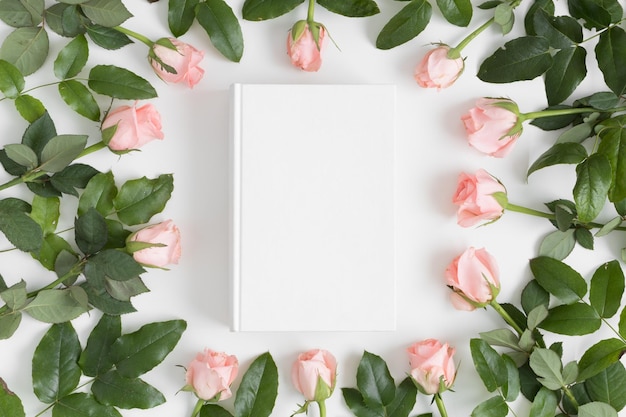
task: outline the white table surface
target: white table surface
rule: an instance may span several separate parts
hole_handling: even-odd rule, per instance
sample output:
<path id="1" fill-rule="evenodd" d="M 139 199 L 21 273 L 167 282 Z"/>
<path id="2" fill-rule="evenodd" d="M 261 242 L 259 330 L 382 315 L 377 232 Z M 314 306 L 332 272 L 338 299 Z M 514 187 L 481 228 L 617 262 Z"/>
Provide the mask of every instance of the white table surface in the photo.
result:
<path id="1" fill-rule="evenodd" d="M 295 21 L 306 17 L 305 5 L 279 18 L 264 22 L 241 21 L 246 50 L 240 63 L 229 62 L 213 49 L 203 29 L 197 23 L 181 39 L 205 51 L 205 77 L 192 91 L 180 85 L 166 85 L 155 76 L 144 57 L 148 51 L 140 42 L 113 53 L 92 45 L 88 66 L 111 63 L 128 68 L 151 81 L 160 95 L 152 101 L 162 115 L 165 140 L 145 145 L 143 151 L 120 157 L 102 150 L 84 160 L 101 170 L 112 170 L 118 179 L 174 173 L 175 191 L 165 210 L 153 220 L 173 219 L 183 234 L 183 253 L 181 261 L 169 271 L 151 270 L 142 277 L 152 292 L 133 298 L 138 312 L 123 316 L 123 331 L 130 332 L 147 322 L 183 318 L 189 325 L 176 349 L 155 369 L 144 377 L 166 395 L 167 403 L 152 410 L 123 410 L 123 416 L 189 416 L 196 399 L 189 393 L 177 393 L 184 383 L 184 366 L 204 347 L 239 356 L 241 370 L 235 389 L 250 362 L 261 353 L 270 351 L 279 367 L 279 392 L 273 416 L 289 416 L 303 400 L 290 383 L 290 367 L 299 352 L 318 347 L 330 350 L 339 361 L 338 389 L 327 403 L 329 416 L 350 416 L 339 388 L 356 386 L 356 367 L 364 350 L 383 356 L 397 382 L 409 372 L 405 348 L 419 340 L 436 337 L 457 347 L 456 361 L 461 363 L 454 391 L 443 394 L 451 416 L 465 416 L 488 395 L 473 368 L 469 350 L 469 339 L 484 331 L 503 326 L 493 311 L 460 312 L 452 309 L 442 275 L 448 263 L 468 246 L 485 247 L 499 260 L 502 283 L 501 302 L 519 302 L 519 292 L 530 276 L 527 260 L 535 256 L 541 236 L 553 230 L 547 221 L 510 212 L 490 226 L 465 229 L 458 226 L 451 199 L 459 172 L 484 168 L 504 182 L 512 202 L 541 209 L 543 203 L 558 198 L 571 198 L 573 167 L 554 167 L 537 172 L 527 182 L 525 172 L 531 161 L 554 141 L 555 136 L 528 125 L 512 153 L 502 160 L 484 156 L 468 146 L 460 117 L 481 96 L 506 96 L 518 102 L 522 111 L 539 110 L 547 105 L 541 79 L 505 85 L 483 83 L 475 77 L 480 62 L 504 42 L 494 26 L 464 50 L 467 70 L 452 88 L 440 91 L 422 89 L 413 81 L 413 69 L 432 42 L 458 43 L 469 31 L 446 24 L 436 10 L 426 31 L 412 41 L 387 52 L 374 47 L 379 30 L 406 3 L 380 0 L 381 13 L 374 17 L 355 19 L 334 15 L 317 6 L 316 19 L 326 25 L 340 50 L 329 43 L 320 72 L 307 73 L 290 66 L 285 47 L 287 31 Z M 389 83 L 397 85 L 397 244 L 397 330 L 393 332 L 319 333 L 232 333 L 229 329 L 227 258 L 227 202 L 228 88 L 233 82 L 327 84 Z M 26 317 L 12 339 L 0 342 L 0 375 L 23 400 L 28 417 L 45 408 L 33 395 L 30 376 L 32 351 L 49 326 Z M 167 36 L 167 0 L 151 4 L 144 0 L 124 2 L 134 16 L 123 25 L 154 39 Z M 59 98 L 54 86 L 32 92 L 47 105 L 59 133 L 89 133 L 91 143 L 98 139 L 98 125 L 72 113 Z M 24 278 L 32 289 L 54 278 L 26 254 L 1 253 L 0 272 L 9 284 Z M 596 240 L 596 251 L 578 250 L 566 261 L 586 274 L 602 262 L 619 257 L 619 236 Z M 7 100 L 0 102 L 1 144 L 18 142 L 26 125 Z M 52 61 L 66 41 L 51 33 L 51 52 L 44 69 L 27 79 L 27 88 L 53 80 Z M 605 89 L 595 63 L 577 95 Z M 100 314 L 95 312 L 72 321 L 83 343 Z M 577 358 L 595 340 L 579 339 L 565 346 L 565 357 Z M 429 398 L 420 395 L 413 414 L 436 411 Z M 489 12 L 477 11 L 469 27 L 473 29 L 489 18 Z M 243 0 L 228 2 L 240 18 Z M 76 201 L 65 197 L 68 215 L 67 225 Z M 30 196 L 22 190 L 16 189 L 1 196 Z M 514 35 L 523 31 L 520 9 Z M 0 35 L 3 39 L 11 30 L 2 24 Z M 330 293 L 328 302 L 342 303 Z M 9 244 L 0 238 L 0 250 Z M 232 411 L 232 400 L 223 404 Z M 0 173 L 1 183 L 9 177 Z"/>

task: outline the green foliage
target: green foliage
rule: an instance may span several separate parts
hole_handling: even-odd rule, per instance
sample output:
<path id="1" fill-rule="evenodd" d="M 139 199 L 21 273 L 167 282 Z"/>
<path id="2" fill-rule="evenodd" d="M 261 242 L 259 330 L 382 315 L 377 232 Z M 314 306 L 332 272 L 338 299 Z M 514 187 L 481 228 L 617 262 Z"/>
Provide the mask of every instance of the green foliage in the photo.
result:
<path id="1" fill-rule="evenodd" d="M 376 47 L 383 50 L 390 49 L 407 42 L 414 38 L 425 29 L 429 22 L 432 14 L 432 7 L 428 1 L 424 0 L 411 0 L 411 2 L 405 6 L 383 27 L 376 40 Z"/>
<path id="2" fill-rule="evenodd" d="M 258 357 L 253 361 L 243 377 L 237 392 L 234 405 L 236 417 L 267 417 L 271 414 L 276 400 L 278 387 L 278 373 L 275 362 L 268 351 Z"/>
<path id="3" fill-rule="evenodd" d="M 0 378 L 0 417 L 25 417 L 25 412 L 20 398 L 11 391 L 10 391 L 5 382 L 5 381 Z"/>
<path id="4" fill-rule="evenodd" d="M 239 62 L 243 55 L 244 46 L 243 37 L 239 23 L 231 8 L 222 0 L 204 0 L 195 7 L 196 18 L 208 35 L 212 43 L 219 52 L 231 61 Z"/>
<path id="5" fill-rule="evenodd" d="M 245 0 L 242 9 L 242 15 L 245 20 L 256 21 L 266 20 L 275 18 L 289 12 L 299 5 L 305 2 L 303 0 Z"/>
<path id="6" fill-rule="evenodd" d="M 371 0 L 318 0 L 317 3 L 334 13 L 349 17 L 365 17 L 378 14 L 380 11 L 375 1 Z"/>

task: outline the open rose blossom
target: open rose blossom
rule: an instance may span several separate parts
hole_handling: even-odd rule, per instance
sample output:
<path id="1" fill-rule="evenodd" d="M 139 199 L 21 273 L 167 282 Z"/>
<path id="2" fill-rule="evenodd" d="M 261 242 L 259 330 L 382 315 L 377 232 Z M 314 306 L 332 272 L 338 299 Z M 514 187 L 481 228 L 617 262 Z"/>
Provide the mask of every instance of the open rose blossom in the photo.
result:
<path id="1" fill-rule="evenodd" d="M 506 189 L 499 181 L 485 170 L 480 169 L 473 175 L 465 173 L 461 173 L 458 178 L 457 188 L 452 200 L 454 204 L 458 205 L 457 216 L 457 221 L 460 226 L 465 227 L 469 227 L 483 221 L 492 221 L 496 220 L 502 216 L 504 210 L 500 202 L 495 198 L 494 194 L 501 193 L 506 197 Z"/>
<path id="2" fill-rule="evenodd" d="M 426 88 L 436 88 L 439 90 L 451 86 L 458 78 L 464 70 L 464 61 L 460 56 L 456 58 L 449 58 L 448 53 L 451 48 L 445 44 L 431 50 L 426 54 L 418 65 L 415 70 L 414 77 L 419 86 Z"/>
<path id="3" fill-rule="evenodd" d="M 152 104 L 148 103 L 138 107 L 136 102 L 133 106 L 126 105 L 118 107 L 108 113 L 102 124 L 102 130 L 116 126 L 115 131 L 112 137 L 108 139 L 107 145 L 111 150 L 123 152 L 138 149 L 147 143 L 153 140 L 161 140 L 165 137 L 161 130 L 161 117 L 159 113 Z"/>
<path id="4" fill-rule="evenodd" d="M 464 124 L 470 146 L 471 146 L 483 153 L 496 157 L 504 157 L 510 152 L 516 140 L 521 135 L 521 128 L 517 127 L 518 123 L 518 114 L 517 105 L 511 100 L 500 98 L 480 98 L 469 112 L 460 118 Z"/>
<path id="5" fill-rule="evenodd" d="M 184 389 L 189 391 L 193 391 L 199 399 L 207 401 L 216 401 L 228 399 L 232 396 L 230 386 L 238 374 L 238 360 L 236 356 L 228 355 L 222 352 L 217 352 L 206 348 L 203 352 L 198 353 L 187 367 L 186 374 L 186 385 Z"/>
<path id="6" fill-rule="evenodd" d="M 314 349 L 300 354 L 292 367 L 291 378 L 296 389 L 302 393 L 306 401 L 323 401 L 331 396 L 335 386 L 336 379 L 337 363 L 335 358 L 330 352 L 320 349 Z"/>
<path id="7" fill-rule="evenodd" d="M 167 220 L 158 224 L 144 228 L 132 234 L 129 238 L 129 242 L 137 242 L 141 243 L 154 244 L 155 246 L 144 248 L 133 252 L 134 259 L 141 264 L 146 266 L 162 268 L 170 264 L 177 264 L 181 255 L 180 232 L 178 228 L 171 220 Z"/>
<path id="8" fill-rule="evenodd" d="M 326 39 L 326 30 L 321 24 L 314 23 L 315 26 L 312 31 L 309 24 L 304 21 L 299 21 L 293 26 L 288 35 L 287 42 L 287 51 L 293 65 L 300 68 L 305 71 L 314 72 L 320 69 L 322 62 L 322 53 L 325 47 Z"/>
<path id="9" fill-rule="evenodd" d="M 456 374 L 456 370 L 453 358 L 455 350 L 446 343 L 444 344 L 435 339 L 429 339 L 415 343 L 407 349 L 411 369 L 410 374 L 413 380 L 421 391 L 426 394 L 438 394 L 448 389 L 453 385 Z"/>
<path id="10" fill-rule="evenodd" d="M 478 307 L 484 307 L 497 297 L 500 288 L 499 273 L 499 269 L 495 259 L 492 255 L 483 248 L 479 249 L 470 247 L 460 255 L 455 258 L 445 271 L 445 277 L 446 283 L 452 290 L 451 300 L 454 307 L 460 310 L 471 311 Z"/>
<path id="11" fill-rule="evenodd" d="M 167 38 L 175 48 L 175 49 L 159 44 L 159 41 L 153 45 L 152 49 L 149 55 L 150 62 L 156 74 L 164 81 L 170 83 L 184 83 L 191 89 L 203 78 L 204 70 L 198 65 L 204 56 L 204 53 L 190 45 L 173 38 Z"/>

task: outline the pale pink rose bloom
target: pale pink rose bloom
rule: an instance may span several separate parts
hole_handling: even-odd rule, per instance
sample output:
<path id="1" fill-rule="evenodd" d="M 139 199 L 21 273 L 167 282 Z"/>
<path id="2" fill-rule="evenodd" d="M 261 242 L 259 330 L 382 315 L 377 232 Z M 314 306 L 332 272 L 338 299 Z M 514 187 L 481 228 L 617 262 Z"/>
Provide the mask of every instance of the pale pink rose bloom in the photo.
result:
<path id="1" fill-rule="evenodd" d="M 140 107 L 136 103 L 132 106 L 124 105 L 113 110 L 108 113 L 102 124 L 102 130 L 118 125 L 113 136 L 112 136 L 107 145 L 111 150 L 118 151 L 124 151 L 136 149 L 153 140 L 161 140 L 165 137 L 162 131 L 161 118 L 159 113 L 152 104 L 148 103 Z"/>
<path id="2" fill-rule="evenodd" d="M 478 307 L 482 307 L 488 304 L 496 297 L 500 287 L 499 274 L 499 269 L 495 258 L 483 248 L 477 249 L 470 247 L 460 255 L 455 258 L 445 271 L 445 277 L 446 283 L 453 291 L 451 298 L 452 303 L 454 307 L 460 310 L 471 311 Z"/>
<path id="3" fill-rule="evenodd" d="M 291 377 L 294 387 L 301 393 L 307 401 L 322 401 L 329 397 L 335 387 L 337 364 L 335 357 L 330 352 L 320 349 L 314 349 L 300 354 L 292 367 Z M 323 394 L 323 398 L 317 398 L 316 393 L 319 377 L 326 385 L 330 389 Z"/>
<path id="4" fill-rule="evenodd" d="M 316 43 L 307 23 L 306 27 L 298 39 L 294 40 L 292 35 L 292 31 L 289 32 L 287 39 L 287 51 L 293 65 L 300 68 L 305 71 L 314 72 L 320 69 L 322 62 L 322 53 L 325 47 L 326 39 L 326 31 L 324 27 L 320 27 L 319 32 L 319 47 Z"/>
<path id="5" fill-rule="evenodd" d="M 518 121 L 518 117 L 514 112 L 494 104 L 506 102 L 515 104 L 510 100 L 490 98 L 480 98 L 469 112 L 460 118 L 464 124 L 468 139 L 470 145 L 481 152 L 496 157 L 504 157 L 510 152 L 516 140 L 520 136 L 521 131 L 509 136 L 509 133 Z"/>
<path id="6" fill-rule="evenodd" d="M 188 366 L 186 372 L 186 383 L 188 388 L 194 391 L 198 398 L 206 401 L 213 400 L 224 400 L 230 398 L 232 394 L 230 386 L 236 377 L 238 372 L 238 360 L 236 356 L 226 354 L 222 352 L 217 352 L 206 348 L 203 352 L 198 353 Z"/>
<path id="7" fill-rule="evenodd" d="M 407 349 L 411 369 L 410 374 L 412 378 L 424 394 L 435 394 L 449 388 L 453 385 L 456 374 L 456 370 L 453 358 L 455 350 L 446 343 L 444 344 L 435 339 L 429 339 L 415 343 Z M 443 389 L 440 385 L 441 380 L 443 383 Z"/>
<path id="8" fill-rule="evenodd" d="M 171 220 L 167 220 L 158 224 L 141 229 L 130 236 L 129 240 L 132 241 L 165 245 L 163 246 L 156 246 L 138 250 L 133 253 L 133 258 L 139 263 L 143 265 L 155 267 L 164 267 L 170 264 L 177 264 L 181 255 L 180 232 L 178 228 Z"/>
<path id="9" fill-rule="evenodd" d="M 495 178 L 485 170 L 480 169 L 473 175 L 462 173 L 459 175 L 456 191 L 451 202 L 459 206 L 457 212 L 457 221 L 460 226 L 465 227 L 470 227 L 482 221 L 492 221 L 497 219 L 502 216 L 504 210 L 500 203 L 494 198 L 493 194 L 498 193 L 506 193 L 505 187 Z"/>
<path id="10" fill-rule="evenodd" d="M 156 74 L 164 81 L 170 83 L 185 83 L 189 88 L 193 88 L 202 78 L 204 74 L 204 70 L 198 65 L 204 56 L 204 52 L 197 49 L 190 45 L 173 38 L 168 38 L 176 48 L 175 50 L 155 43 L 152 48 L 153 53 L 165 64 L 173 68 L 177 73 L 168 72 L 157 59 L 150 58 L 150 62 Z"/>
<path id="11" fill-rule="evenodd" d="M 427 52 L 416 68 L 414 73 L 414 77 L 419 86 L 426 88 L 437 88 L 437 90 L 451 86 L 458 78 L 463 71 L 464 67 L 464 60 L 460 57 L 452 59 L 447 56 L 450 49 L 448 45 L 442 45 Z"/>

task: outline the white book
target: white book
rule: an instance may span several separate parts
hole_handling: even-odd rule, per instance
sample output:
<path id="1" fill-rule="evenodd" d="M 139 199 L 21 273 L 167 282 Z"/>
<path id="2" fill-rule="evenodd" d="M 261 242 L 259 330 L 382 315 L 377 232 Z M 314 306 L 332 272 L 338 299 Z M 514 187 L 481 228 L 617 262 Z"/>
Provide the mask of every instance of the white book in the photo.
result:
<path id="1" fill-rule="evenodd" d="M 232 330 L 238 331 L 395 331 L 394 135 L 395 85 L 280 85 L 236 84 L 232 86 L 231 201 L 231 260 Z"/>

